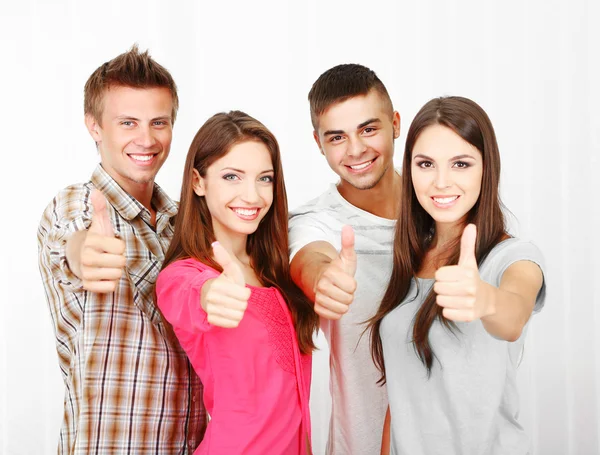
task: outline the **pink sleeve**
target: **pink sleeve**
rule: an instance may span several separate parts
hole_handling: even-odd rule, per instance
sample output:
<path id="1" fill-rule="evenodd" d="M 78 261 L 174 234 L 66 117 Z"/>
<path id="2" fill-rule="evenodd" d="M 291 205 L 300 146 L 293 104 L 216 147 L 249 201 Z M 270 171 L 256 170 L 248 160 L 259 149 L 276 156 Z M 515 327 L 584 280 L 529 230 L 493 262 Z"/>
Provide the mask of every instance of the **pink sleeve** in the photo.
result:
<path id="1" fill-rule="evenodd" d="M 189 332 L 206 332 L 212 328 L 207 319 L 207 315 L 200 305 L 200 296 L 201 288 L 207 280 L 218 277 L 219 273 L 213 269 L 191 259 L 187 259 L 174 262 L 160 272 L 156 283 L 157 305 L 168 322 L 175 328 Z"/>

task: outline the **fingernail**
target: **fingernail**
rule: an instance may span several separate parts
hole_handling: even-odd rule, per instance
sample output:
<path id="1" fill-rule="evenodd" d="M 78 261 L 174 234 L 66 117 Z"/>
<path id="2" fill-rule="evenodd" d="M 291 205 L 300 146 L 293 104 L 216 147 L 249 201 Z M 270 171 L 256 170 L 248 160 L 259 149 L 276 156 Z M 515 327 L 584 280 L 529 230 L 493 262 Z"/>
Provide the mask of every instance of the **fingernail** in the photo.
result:
<path id="1" fill-rule="evenodd" d="M 219 243 L 218 241 L 217 241 L 213 241 L 215 242 L 211 243 L 211 246 L 213 247 L 220 244 Z"/>

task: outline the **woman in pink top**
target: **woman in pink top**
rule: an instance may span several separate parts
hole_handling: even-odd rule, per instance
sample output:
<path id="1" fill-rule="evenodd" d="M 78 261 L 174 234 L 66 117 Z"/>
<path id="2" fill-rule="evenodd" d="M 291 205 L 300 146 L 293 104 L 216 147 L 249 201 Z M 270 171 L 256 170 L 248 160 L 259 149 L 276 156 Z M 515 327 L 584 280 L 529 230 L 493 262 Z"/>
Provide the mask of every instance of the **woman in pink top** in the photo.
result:
<path id="1" fill-rule="evenodd" d="M 194 454 L 227 455 L 279 455 L 310 454 L 310 423 L 308 402 L 310 389 L 312 337 L 319 324 L 310 303 L 290 280 L 288 257 L 287 201 L 278 144 L 271 132 L 257 120 L 239 111 L 214 115 L 200 128 L 191 145 L 185 166 L 179 212 L 175 227 L 175 233 L 156 284 L 158 306 L 174 331 L 204 385 L 204 403 L 211 418 L 204 439 Z"/>

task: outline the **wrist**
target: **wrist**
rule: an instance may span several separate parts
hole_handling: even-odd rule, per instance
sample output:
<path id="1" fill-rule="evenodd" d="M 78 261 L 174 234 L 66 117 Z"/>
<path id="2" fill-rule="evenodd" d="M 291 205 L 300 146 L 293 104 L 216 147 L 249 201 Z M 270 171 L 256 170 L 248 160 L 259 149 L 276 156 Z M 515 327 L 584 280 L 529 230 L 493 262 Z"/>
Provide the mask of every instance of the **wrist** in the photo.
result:
<path id="1" fill-rule="evenodd" d="M 498 290 L 499 289 L 484 281 L 481 281 L 480 290 L 481 288 L 481 298 L 484 305 L 483 311 L 481 319 L 483 320 L 490 316 L 494 316 L 497 311 Z"/>
<path id="2" fill-rule="evenodd" d="M 65 253 L 67 265 L 72 273 L 80 279 L 82 279 L 81 268 L 81 258 L 82 248 L 87 235 L 87 230 L 82 230 L 73 233 L 66 242 Z"/>
<path id="3" fill-rule="evenodd" d="M 206 312 L 207 312 L 207 307 L 208 303 L 207 300 L 207 296 L 213 281 L 216 279 L 212 278 L 205 281 L 201 288 L 200 295 L 200 305 L 202 309 Z"/>

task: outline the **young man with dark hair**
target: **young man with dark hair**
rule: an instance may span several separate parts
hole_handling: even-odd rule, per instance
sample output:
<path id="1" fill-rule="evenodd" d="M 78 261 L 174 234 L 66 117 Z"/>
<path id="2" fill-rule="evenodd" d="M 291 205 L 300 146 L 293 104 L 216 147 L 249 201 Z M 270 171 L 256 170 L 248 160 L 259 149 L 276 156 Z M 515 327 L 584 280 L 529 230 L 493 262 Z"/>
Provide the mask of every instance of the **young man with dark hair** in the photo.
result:
<path id="1" fill-rule="evenodd" d="M 376 384 L 380 375 L 371 359 L 368 335 L 362 336 L 366 321 L 375 314 L 390 277 L 392 264 L 392 244 L 400 200 L 401 176 L 395 171 L 393 161 L 394 141 L 400 134 L 400 116 L 394 109 L 386 88 L 373 71 L 361 65 L 345 64 L 332 68 L 321 75 L 310 90 L 309 99 L 315 141 L 333 171 L 340 176 L 340 180 L 319 197 L 293 211 L 290 218 L 291 273 L 295 282 L 314 302 L 314 309 L 321 317 L 321 325 L 330 346 L 330 388 L 332 396 L 332 412 L 327 454 L 379 454 L 387 401 L 386 389 Z"/>
<path id="2" fill-rule="evenodd" d="M 58 454 L 191 454 L 201 441 L 206 421 L 202 400 L 202 386 L 170 328 L 163 320 L 154 302 L 154 284 L 173 233 L 173 220 L 178 207 L 153 180 L 169 154 L 178 101 L 176 85 L 168 71 L 135 47 L 100 66 L 85 83 L 84 100 L 85 122 L 100 155 L 100 162 L 87 183 L 71 185 L 60 192 L 45 210 L 38 231 L 39 265 L 51 314 L 62 376 L 65 384 L 64 413 L 58 448 Z"/>

